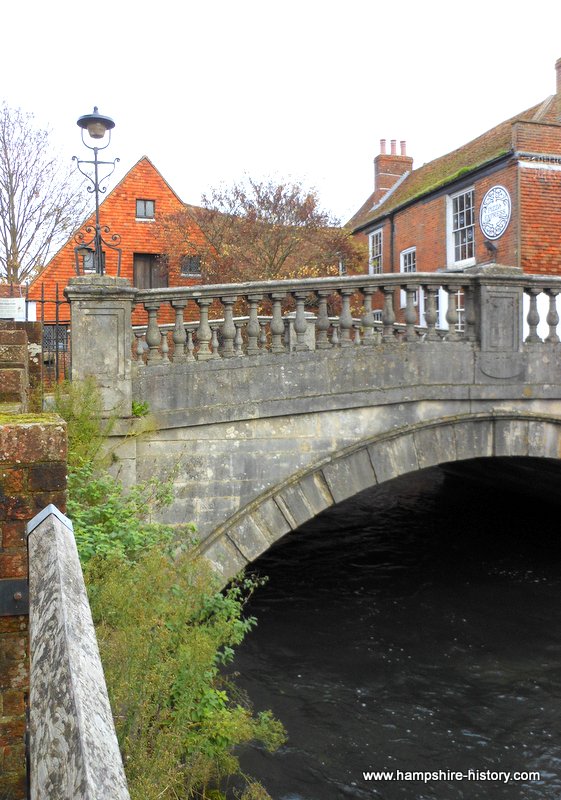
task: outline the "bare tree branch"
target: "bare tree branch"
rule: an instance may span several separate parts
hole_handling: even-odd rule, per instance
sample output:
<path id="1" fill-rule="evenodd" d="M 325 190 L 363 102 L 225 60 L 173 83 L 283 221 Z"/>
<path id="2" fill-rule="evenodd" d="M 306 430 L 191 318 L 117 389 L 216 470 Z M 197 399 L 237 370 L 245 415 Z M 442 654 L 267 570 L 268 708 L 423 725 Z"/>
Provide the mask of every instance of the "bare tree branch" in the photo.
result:
<path id="1" fill-rule="evenodd" d="M 52 153 L 49 141 L 49 132 L 35 127 L 32 115 L 3 104 L 0 110 L 0 279 L 20 284 L 33 276 L 82 221 L 87 211 L 88 199 L 73 169 L 64 167 Z"/>

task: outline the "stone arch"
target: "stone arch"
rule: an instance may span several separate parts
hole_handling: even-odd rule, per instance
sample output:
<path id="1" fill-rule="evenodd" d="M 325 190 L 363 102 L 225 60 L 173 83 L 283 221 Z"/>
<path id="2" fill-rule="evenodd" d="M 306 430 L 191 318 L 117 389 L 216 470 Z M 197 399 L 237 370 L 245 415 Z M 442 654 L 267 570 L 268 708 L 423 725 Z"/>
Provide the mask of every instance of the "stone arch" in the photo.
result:
<path id="1" fill-rule="evenodd" d="M 561 418 L 537 414 L 490 412 L 447 417 L 394 429 L 362 440 L 298 472 L 286 480 L 261 494 L 218 527 L 201 545 L 201 551 L 226 580 L 253 561 L 278 540 L 329 507 L 346 499 L 363 490 L 405 474 L 441 464 L 484 457 L 521 456 L 556 459 L 561 458 Z"/>

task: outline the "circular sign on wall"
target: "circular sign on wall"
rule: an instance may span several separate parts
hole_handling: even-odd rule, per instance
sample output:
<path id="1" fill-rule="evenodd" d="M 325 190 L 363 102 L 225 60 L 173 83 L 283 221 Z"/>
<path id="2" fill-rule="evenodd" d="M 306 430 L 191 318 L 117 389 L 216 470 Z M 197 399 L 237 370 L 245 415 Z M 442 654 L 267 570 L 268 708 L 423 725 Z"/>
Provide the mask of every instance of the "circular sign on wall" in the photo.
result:
<path id="1" fill-rule="evenodd" d="M 490 240 L 497 239 L 502 236 L 510 221 L 511 215 L 511 199 L 508 190 L 502 186 L 496 185 L 487 191 L 481 203 L 479 219 L 480 223 L 480 227 L 485 236 Z"/>

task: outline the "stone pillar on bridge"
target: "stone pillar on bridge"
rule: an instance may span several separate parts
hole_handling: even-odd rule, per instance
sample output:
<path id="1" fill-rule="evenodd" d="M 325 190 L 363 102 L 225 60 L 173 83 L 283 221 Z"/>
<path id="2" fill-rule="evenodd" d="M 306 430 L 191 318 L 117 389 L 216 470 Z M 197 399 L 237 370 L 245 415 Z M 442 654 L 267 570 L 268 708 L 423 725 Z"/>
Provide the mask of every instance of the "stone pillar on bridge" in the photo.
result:
<path id="1" fill-rule="evenodd" d="M 136 289 L 124 278 L 96 274 L 80 276 L 71 279 L 65 291 L 71 306 L 71 343 L 72 377 L 79 380 L 92 375 L 100 386 L 104 414 L 126 417 L 131 415 L 132 393 L 131 379 L 132 365 L 131 351 L 132 343 L 131 315 Z"/>
<path id="2" fill-rule="evenodd" d="M 464 272 L 476 276 L 474 291 L 474 315 L 476 338 L 480 346 L 477 362 L 480 373 L 479 379 L 513 379 L 522 373 L 524 366 L 524 356 L 522 352 L 523 330 L 523 287 L 520 281 L 524 271 L 520 268 L 491 263 L 468 268 Z"/>

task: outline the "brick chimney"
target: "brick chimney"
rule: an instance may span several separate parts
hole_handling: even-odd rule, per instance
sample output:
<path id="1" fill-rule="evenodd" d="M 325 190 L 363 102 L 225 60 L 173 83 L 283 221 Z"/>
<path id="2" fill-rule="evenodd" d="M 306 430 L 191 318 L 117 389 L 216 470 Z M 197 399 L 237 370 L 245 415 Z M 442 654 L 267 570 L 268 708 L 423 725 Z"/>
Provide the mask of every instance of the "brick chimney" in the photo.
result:
<path id="1" fill-rule="evenodd" d="M 396 140 L 391 140 L 390 145 L 391 150 L 390 154 L 386 154 L 386 139 L 380 139 L 380 153 L 374 160 L 374 202 L 377 203 L 385 194 L 389 189 L 393 187 L 400 177 L 405 173 L 411 171 L 413 163 L 413 159 L 406 155 L 406 141 L 400 141 L 400 155 L 397 154 L 397 144 Z"/>

